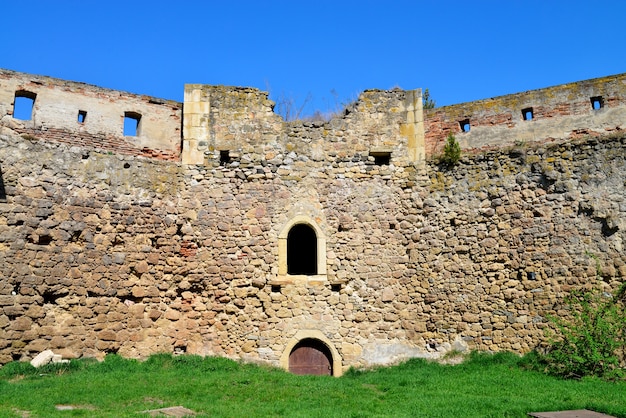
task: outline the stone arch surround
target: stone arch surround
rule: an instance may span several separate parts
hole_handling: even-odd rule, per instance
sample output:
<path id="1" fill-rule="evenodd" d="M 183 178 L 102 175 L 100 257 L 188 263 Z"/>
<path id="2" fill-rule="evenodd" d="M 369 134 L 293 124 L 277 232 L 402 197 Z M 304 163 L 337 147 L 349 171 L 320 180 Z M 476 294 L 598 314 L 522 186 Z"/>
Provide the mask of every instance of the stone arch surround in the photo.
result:
<path id="1" fill-rule="evenodd" d="M 333 376 L 337 377 L 341 376 L 343 372 L 342 363 L 342 359 L 338 351 L 329 339 L 319 330 L 300 330 L 289 340 L 280 359 L 280 367 L 286 370 L 289 370 L 289 356 L 296 345 L 302 340 L 309 339 L 320 341 L 331 351 Z"/>
<path id="2" fill-rule="evenodd" d="M 295 225 L 301 224 L 305 224 L 311 227 L 315 231 L 317 242 L 317 276 L 323 277 L 327 274 L 326 251 L 326 236 L 323 231 L 313 219 L 305 215 L 296 215 L 287 222 L 280 231 L 278 238 L 278 272 L 279 278 L 287 279 L 288 272 L 287 259 L 287 240 L 289 232 Z"/>

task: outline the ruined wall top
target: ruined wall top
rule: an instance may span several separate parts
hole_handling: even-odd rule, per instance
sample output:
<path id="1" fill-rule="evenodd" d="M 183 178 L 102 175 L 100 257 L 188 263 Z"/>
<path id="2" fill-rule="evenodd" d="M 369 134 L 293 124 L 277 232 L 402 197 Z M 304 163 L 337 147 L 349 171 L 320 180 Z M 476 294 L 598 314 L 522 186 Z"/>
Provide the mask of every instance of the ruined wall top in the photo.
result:
<path id="1" fill-rule="evenodd" d="M 356 101 L 327 121 L 298 121 L 288 122 L 272 111 L 275 103 L 268 99 L 268 93 L 256 89 L 192 84 L 185 86 L 183 163 L 216 165 L 235 156 L 243 155 L 253 163 L 274 160 L 276 156 L 290 154 L 317 161 L 334 161 L 350 158 L 366 160 L 383 156 L 401 164 L 408 164 L 424 158 L 416 153 L 418 138 L 416 123 L 422 115 L 415 117 L 415 111 L 421 112 L 421 90 L 410 91 L 396 90 L 389 91 L 369 90 L 362 93 Z"/>
<path id="2" fill-rule="evenodd" d="M 626 128 L 626 73 L 487 99 L 423 110 L 421 90 L 367 90 L 342 112 L 325 121 L 286 121 L 274 112 L 274 104 L 265 92 L 252 88 L 191 84 L 185 86 L 183 103 L 112 90 L 75 82 L 0 69 L 0 127 L 41 139 L 97 148 L 113 152 L 181 162 L 185 164 L 217 166 L 243 158 L 252 164 L 267 164 L 282 158 L 339 162 L 351 159 L 420 166 L 429 158 L 440 153 L 448 134 L 453 132 L 465 151 L 505 147 L 521 143 L 566 140 L 584 135 L 601 135 Z M 30 117 L 15 117 L 14 113 L 18 100 L 31 101 Z"/>
<path id="3" fill-rule="evenodd" d="M 19 133 L 56 142 L 68 142 L 80 146 L 88 146 L 123 154 L 143 155 L 149 157 L 173 160 L 180 160 L 182 103 L 108 89 L 82 83 L 0 69 L 0 124 Z M 16 106 L 20 105 L 20 100 L 24 101 L 26 115 L 15 115 Z"/>
<path id="4" fill-rule="evenodd" d="M 426 154 L 433 155 L 440 151 L 448 134 L 453 133 L 464 149 L 469 150 L 504 147 L 521 143 L 571 139 L 583 135 L 599 135 L 626 128 L 626 74 L 615 75 L 470 102 L 425 110 Z"/>

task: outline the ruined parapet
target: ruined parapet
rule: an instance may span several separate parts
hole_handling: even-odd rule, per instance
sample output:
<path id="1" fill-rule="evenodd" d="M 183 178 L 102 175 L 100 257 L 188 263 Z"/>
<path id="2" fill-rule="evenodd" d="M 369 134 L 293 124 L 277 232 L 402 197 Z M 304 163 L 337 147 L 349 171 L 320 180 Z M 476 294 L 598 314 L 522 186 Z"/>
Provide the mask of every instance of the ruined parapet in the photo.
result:
<path id="1" fill-rule="evenodd" d="M 93 147 L 121 154 L 140 155 L 149 157 L 176 161 L 180 159 L 182 105 L 176 102 L 112 90 L 81 83 L 5 70 L 0 70 L 0 125 L 17 133 L 45 140 L 66 143 L 78 146 Z M 16 116 L 15 111 L 17 103 L 26 107 L 25 114 Z"/>
<path id="2" fill-rule="evenodd" d="M 235 150 L 254 153 L 262 153 L 263 144 L 267 144 L 278 139 L 282 130 L 282 119 L 273 112 L 273 102 L 268 99 L 268 94 L 257 89 L 195 84 L 187 84 L 185 88 L 183 160 L 184 164 L 204 164 L 205 156 L 222 155 L 222 159 L 227 158 L 225 153 Z"/>
<path id="3" fill-rule="evenodd" d="M 252 88 L 190 84 L 185 86 L 184 111 L 181 103 L 107 89 L 80 83 L 4 70 L 0 70 L 0 124 L 7 129 L 40 139 L 98 148 L 117 153 L 180 161 L 185 164 L 217 166 L 245 156 L 245 160 L 256 166 L 274 162 L 294 151 L 299 157 L 319 161 L 339 162 L 349 160 L 392 163 L 401 166 L 414 165 L 422 169 L 427 158 L 441 151 L 448 133 L 454 133 L 464 150 L 483 150 L 530 142 L 565 140 L 583 135 L 602 135 L 622 128 L 626 112 L 626 74 L 616 75 L 433 109 L 423 110 L 421 90 L 367 90 L 353 103 L 325 121 L 304 120 L 287 122 L 274 112 L 274 104 L 265 92 Z M 30 102 L 31 109 L 27 116 L 14 117 L 17 101 Z M 131 132 L 125 132 L 125 124 L 132 125 Z"/>
<path id="4" fill-rule="evenodd" d="M 441 151 L 448 133 L 453 133 L 463 149 L 474 150 L 503 147 L 525 143 L 564 140 L 587 134 L 596 136 L 625 128 L 626 112 L 626 74 L 620 74 L 487 99 L 426 110 L 424 117 L 426 136 L 426 155 L 432 155 Z"/>
<path id="5" fill-rule="evenodd" d="M 194 165 L 221 165 L 245 155 L 248 162 L 256 164 L 273 164 L 294 151 L 300 158 L 332 162 L 353 161 L 372 162 L 405 166 L 424 160 L 421 90 L 407 91 L 396 89 L 390 91 L 368 90 L 362 93 L 356 101 L 325 121 L 298 120 L 287 122 L 274 112 L 274 105 L 267 93 L 254 88 L 186 84 L 184 110 L 181 103 L 102 88 L 82 83 L 0 69 L 0 125 L 15 133 L 38 139 L 100 149 L 110 152 L 177 161 Z M 19 104 L 27 107 L 26 113 L 15 114 Z"/>
<path id="6" fill-rule="evenodd" d="M 381 161 L 409 165 L 424 158 L 421 90 L 405 91 L 397 89 L 389 91 L 377 90 L 368 90 L 362 93 L 356 101 L 326 120 L 307 120 L 285 121 L 273 111 L 275 103 L 268 99 L 268 94 L 257 89 L 193 84 L 185 85 L 183 163 L 201 165 L 223 165 L 244 155 L 247 162 L 266 165 L 280 162 L 281 156 L 291 154 L 307 160 L 335 162 L 346 161 Z"/>

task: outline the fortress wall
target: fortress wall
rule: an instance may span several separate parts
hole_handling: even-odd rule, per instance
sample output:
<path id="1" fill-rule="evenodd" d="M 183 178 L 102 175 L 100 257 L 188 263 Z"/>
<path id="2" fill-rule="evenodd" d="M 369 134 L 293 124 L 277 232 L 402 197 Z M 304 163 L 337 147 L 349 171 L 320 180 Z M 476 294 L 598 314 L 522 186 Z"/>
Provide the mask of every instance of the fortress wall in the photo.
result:
<path id="1" fill-rule="evenodd" d="M 424 120 L 426 133 L 425 140 L 426 155 L 434 155 L 441 152 L 448 133 L 453 133 L 464 150 L 477 150 L 538 141 L 564 140 L 588 134 L 597 135 L 625 129 L 626 111 L 626 73 L 498 97 L 425 110 Z M 469 132 L 464 132 L 462 126 L 469 121 Z M 523 119 L 529 116 L 528 110 L 533 116 L 527 120 Z"/>
<path id="2" fill-rule="evenodd" d="M 0 70 L 0 125 L 22 133 L 46 140 L 68 143 L 74 145 L 100 148 L 124 154 L 139 155 L 162 159 L 179 160 L 181 149 L 181 127 L 182 105 L 176 102 L 107 89 L 80 83 L 4 70 Z M 34 99 L 31 119 L 27 120 L 18 119 L 13 117 L 16 94 Z M 127 112 L 140 120 L 135 136 L 124 136 L 124 117 Z M 79 121 L 79 111 L 83 114 L 84 120 Z"/>
<path id="3" fill-rule="evenodd" d="M 421 92 L 367 90 L 346 111 L 326 122 L 286 121 L 275 115 L 266 94 L 255 89 L 186 85 L 182 150 L 138 148 L 105 126 L 85 134 L 63 123 L 85 103 L 124 114 L 118 104 L 143 103 L 158 108 L 149 117 L 180 125 L 180 105 L 58 80 L 2 71 L 0 146 L 0 363 L 29 358 L 49 348 L 68 357 L 101 356 L 113 352 L 136 358 L 159 352 L 213 354 L 284 366 L 285 353 L 303 336 L 321 338 L 337 353 L 339 369 L 392 363 L 411 357 L 438 357 L 451 349 L 510 350 L 523 353 L 543 343 L 547 315 L 568 315 L 562 300 L 569 290 L 587 286 L 612 291 L 626 278 L 626 259 L 623 253 L 625 199 L 626 140 L 620 130 L 624 75 L 426 111 L 422 121 Z M 316 266 L 315 274 L 288 274 L 285 245 L 293 225 L 308 224 L 315 232 Z M 424 148 L 431 155 L 461 116 L 471 118 L 471 132 L 456 135 L 466 149 L 483 149 L 483 153 L 467 153 L 458 166 L 449 171 L 423 160 Z M 36 92 L 33 121 L 18 121 L 10 116 L 15 90 Z M 532 105 L 533 120 L 513 122 L 513 109 Z M 60 101 L 57 112 L 43 111 L 50 90 Z M 538 141 L 528 140 L 527 125 L 546 129 Z M 602 97 L 603 107 L 589 113 L 590 97 Z"/>
<path id="4" fill-rule="evenodd" d="M 525 352 L 542 343 L 547 314 L 567 315 L 562 301 L 568 290 L 588 286 L 615 289 L 626 277 L 626 260 L 623 254 L 624 171 L 626 138 L 615 137 L 534 148 L 527 145 L 505 153 L 495 151 L 468 158 L 453 171 L 440 171 L 436 165 L 426 165 L 427 177 L 417 177 L 411 164 L 378 166 L 369 161 L 309 161 L 285 171 L 289 159 L 300 162 L 298 153 L 264 165 L 261 173 L 239 164 L 185 167 L 173 163 L 113 155 L 8 135 L 0 135 L 0 160 L 6 200 L 0 207 L 0 362 L 31 357 L 48 347 L 68 357 L 105 355 L 109 351 L 136 358 L 159 352 L 213 354 L 279 365 L 286 349 L 301 332 L 320 332 L 339 353 L 342 367 L 387 364 L 411 357 L 437 357 L 454 347 Z M 325 275 L 280 278 L 279 236 L 291 219 L 299 216 L 312 220 L 326 238 Z"/>

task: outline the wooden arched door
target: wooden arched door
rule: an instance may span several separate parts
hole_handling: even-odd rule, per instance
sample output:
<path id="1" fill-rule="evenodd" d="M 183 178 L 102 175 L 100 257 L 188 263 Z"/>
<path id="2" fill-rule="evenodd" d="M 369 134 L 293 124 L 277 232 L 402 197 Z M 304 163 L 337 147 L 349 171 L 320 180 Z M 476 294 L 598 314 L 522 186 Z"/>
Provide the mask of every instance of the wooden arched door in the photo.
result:
<path id="1" fill-rule="evenodd" d="M 332 355 L 328 347 L 321 341 L 314 339 L 304 339 L 294 347 L 289 356 L 289 372 L 299 375 L 333 375 L 332 364 Z"/>

